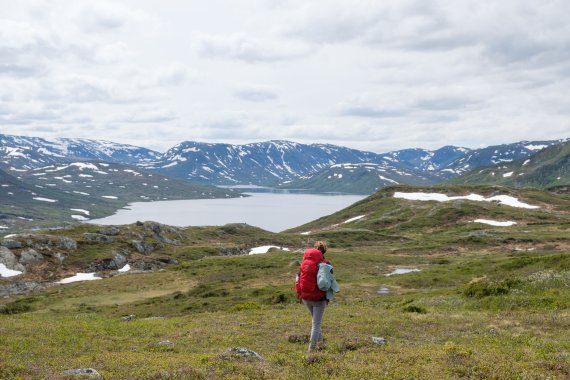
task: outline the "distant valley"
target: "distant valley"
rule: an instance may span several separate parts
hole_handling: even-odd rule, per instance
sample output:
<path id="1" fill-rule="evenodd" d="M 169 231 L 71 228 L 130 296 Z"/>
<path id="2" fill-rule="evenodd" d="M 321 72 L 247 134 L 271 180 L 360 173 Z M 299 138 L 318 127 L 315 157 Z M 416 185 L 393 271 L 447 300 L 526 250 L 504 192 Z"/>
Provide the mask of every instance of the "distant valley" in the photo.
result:
<path id="1" fill-rule="evenodd" d="M 240 197 L 240 192 L 216 186 L 253 185 L 318 193 L 372 194 L 382 187 L 401 184 L 422 186 L 437 184 L 452 180 L 467 184 L 494 183 L 502 184 L 508 181 L 491 181 L 509 172 L 513 166 L 530 160 L 534 165 L 543 159 L 529 159 L 535 154 L 569 144 L 560 140 L 538 141 L 526 141 L 477 149 L 449 146 L 435 150 L 407 149 L 384 153 L 367 152 L 328 144 L 303 144 L 286 141 L 271 141 L 241 145 L 183 142 L 163 153 L 140 147 L 99 140 L 61 138 L 52 141 L 36 137 L 0 135 L 0 228 L 6 233 L 29 228 L 60 226 L 82 220 L 107 216 L 131 202 L 182 199 Z M 550 185 L 568 184 L 568 174 L 557 174 L 558 180 Z M 521 186 L 518 172 L 513 186 Z M 485 167 L 476 176 L 472 170 Z M 569 167 L 562 157 L 562 166 Z M 501 174 L 493 178 L 493 171 Z M 532 180 L 529 186 L 537 186 Z"/>

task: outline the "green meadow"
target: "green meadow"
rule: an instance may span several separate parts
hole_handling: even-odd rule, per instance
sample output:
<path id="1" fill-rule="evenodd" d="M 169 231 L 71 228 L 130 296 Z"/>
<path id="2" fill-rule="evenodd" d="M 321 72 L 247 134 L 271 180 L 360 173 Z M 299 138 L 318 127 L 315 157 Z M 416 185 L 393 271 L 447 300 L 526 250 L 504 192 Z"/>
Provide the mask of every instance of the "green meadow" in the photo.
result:
<path id="1" fill-rule="evenodd" d="M 506 192 L 540 208 L 528 210 L 487 202 L 458 201 L 441 203 L 400 200 L 391 197 L 394 191 L 426 191 L 409 187 L 386 189 L 336 214 L 279 234 L 235 226 L 184 229 L 180 245 L 163 247 L 152 255 L 168 255 L 180 263 L 155 272 L 129 273 L 99 280 L 48 287 L 42 291 L 0 299 L 0 379 L 61 379 L 65 370 L 76 368 L 95 368 L 104 379 L 319 379 L 565 379 L 570 377 L 570 197 L 536 190 L 451 187 L 431 190 L 457 195 L 473 192 L 489 195 Z M 332 261 L 341 290 L 327 308 L 322 324 L 327 346 L 319 353 L 308 355 L 305 338 L 310 332 L 310 315 L 291 290 L 303 249 L 318 239 L 326 239 L 330 247 L 327 258 Z M 220 256 L 211 246 L 251 247 L 265 244 L 285 245 L 292 250 L 256 255 Z M 118 248 L 120 243 L 103 247 L 79 243 L 78 251 L 68 258 L 77 268 Z M 513 227 L 498 227 L 471 222 L 480 218 L 517 221 Z M 229 348 L 243 347 L 260 354 L 263 360 L 226 353 Z M 78 237 L 95 226 L 83 226 L 56 233 Z M 410 273 L 390 275 L 395 269 L 418 269 Z M 372 338 L 383 337 L 386 343 L 379 346 Z M 365 216 L 347 224 L 342 222 L 360 215 Z"/>

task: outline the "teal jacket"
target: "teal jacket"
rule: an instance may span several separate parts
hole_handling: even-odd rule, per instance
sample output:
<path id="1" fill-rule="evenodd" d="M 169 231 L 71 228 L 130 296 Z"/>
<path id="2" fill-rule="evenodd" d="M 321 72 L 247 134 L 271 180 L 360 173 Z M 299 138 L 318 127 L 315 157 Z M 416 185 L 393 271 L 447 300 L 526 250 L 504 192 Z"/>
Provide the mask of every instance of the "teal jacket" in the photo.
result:
<path id="1" fill-rule="evenodd" d="M 333 266 L 329 263 L 325 263 L 323 262 L 318 264 L 319 268 L 317 274 L 317 285 L 319 289 L 326 292 L 326 299 L 330 300 L 334 297 L 334 293 L 340 292 L 340 288 L 334 276 L 333 271 Z"/>

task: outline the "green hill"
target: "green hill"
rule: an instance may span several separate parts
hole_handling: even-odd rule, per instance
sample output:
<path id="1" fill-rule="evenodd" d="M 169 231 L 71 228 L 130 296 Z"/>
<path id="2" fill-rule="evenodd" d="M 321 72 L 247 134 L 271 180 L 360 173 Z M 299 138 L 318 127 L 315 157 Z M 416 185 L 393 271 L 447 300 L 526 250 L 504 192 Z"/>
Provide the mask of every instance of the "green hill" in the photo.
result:
<path id="1" fill-rule="evenodd" d="M 570 184 L 570 140 L 562 143 L 554 145 L 540 151 L 534 155 L 526 159 L 507 163 L 503 163 L 490 167 L 476 169 L 468 173 L 449 182 L 452 183 L 468 185 L 483 184 L 497 184 L 518 187 L 524 187 L 547 188 L 568 185 Z"/>
<path id="2" fill-rule="evenodd" d="M 44 290 L 0 298 L 0 378 L 65 378 L 64 371 L 75 368 L 94 368 L 105 378 L 176 379 L 248 379 L 335 378 L 344 379 L 383 378 L 564 379 L 570 377 L 570 342 L 567 331 L 570 308 L 570 196 L 536 189 L 518 189 L 496 186 L 449 186 L 427 187 L 398 186 L 384 189 L 339 212 L 279 235 L 244 225 L 200 228 L 175 228 L 149 222 L 113 228 L 81 225 L 42 236 L 12 236 L 9 251 L 19 260 L 30 257 L 29 244 L 45 258 L 39 263 L 27 265 L 27 273 L 0 281 L 0 289 L 43 280 Z M 310 315 L 291 290 L 303 250 L 316 239 L 326 239 L 330 248 L 326 255 L 333 264 L 341 290 L 325 311 L 323 327 L 327 348 L 307 357 L 305 340 L 311 326 Z M 55 286 L 51 282 L 78 272 L 95 272 L 104 279 Z M 288 248 L 260 255 L 246 255 L 251 247 L 271 245 Z M 262 359 L 231 354 L 229 348 L 244 347 L 260 354 Z M 120 275 L 116 270 L 118 254 L 135 269 Z M 58 245 L 64 237 L 78 243 L 62 250 Z M 474 221 L 517 222 L 510 226 L 496 226 Z M 65 253 L 61 262 L 54 253 Z M 447 201 L 418 200 L 422 197 Z"/>
<path id="3" fill-rule="evenodd" d="M 1 232 L 11 233 L 29 229 L 65 226 L 80 221 L 107 216 L 132 202 L 184 199 L 239 197 L 239 193 L 229 189 L 221 189 L 209 186 L 200 185 L 154 173 L 150 173 L 133 167 L 113 163 L 95 162 L 76 162 L 69 164 L 55 165 L 27 171 L 17 171 L 18 178 L 3 171 L 0 174 L 0 212 L 4 217 L 0 224 L 3 228 Z"/>

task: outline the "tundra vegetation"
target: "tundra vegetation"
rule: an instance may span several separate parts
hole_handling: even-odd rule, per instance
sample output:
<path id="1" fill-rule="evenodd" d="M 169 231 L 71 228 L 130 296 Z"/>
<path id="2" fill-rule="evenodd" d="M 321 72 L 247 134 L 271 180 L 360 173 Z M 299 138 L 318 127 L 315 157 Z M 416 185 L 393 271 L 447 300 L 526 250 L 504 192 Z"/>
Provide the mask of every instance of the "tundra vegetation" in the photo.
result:
<path id="1" fill-rule="evenodd" d="M 102 280 L 51 286 L 35 292 L 0 299 L 0 378 L 65 378 L 64 371 L 74 368 L 95 368 L 104 379 L 208 379 L 375 378 L 564 379 L 570 376 L 570 195 L 537 190 L 454 186 L 423 188 L 401 186 L 384 189 L 344 210 L 295 229 L 277 234 L 242 225 L 171 230 L 161 225 L 160 234 L 146 236 L 150 223 L 122 226 L 112 241 L 86 241 L 101 227 L 84 225 L 47 233 L 71 238 L 79 243 L 58 268 L 50 268 L 57 278 L 78 271 L 119 251 L 132 250 L 131 240 L 136 234 L 152 248 L 152 252 L 131 253 L 128 260 L 175 259 L 159 270 L 110 276 L 114 271 L 101 271 Z M 310 317 L 291 290 L 302 252 L 314 240 L 326 240 L 341 290 L 324 315 L 325 349 L 308 357 L 304 336 L 310 332 Z M 437 192 L 452 195 L 508 195 L 540 208 L 530 209 L 466 200 L 443 202 L 394 199 L 394 191 Z M 234 255 L 260 245 L 276 245 L 290 248 L 257 255 Z M 505 228 L 472 222 L 477 219 L 517 222 Z M 262 356 L 240 356 L 229 348 L 246 347 Z M 420 269 L 411 273 L 389 275 L 396 269 Z M 20 281 L 14 276 L 1 282 Z M 39 275 L 32 271 L 22 276 Z"/>

